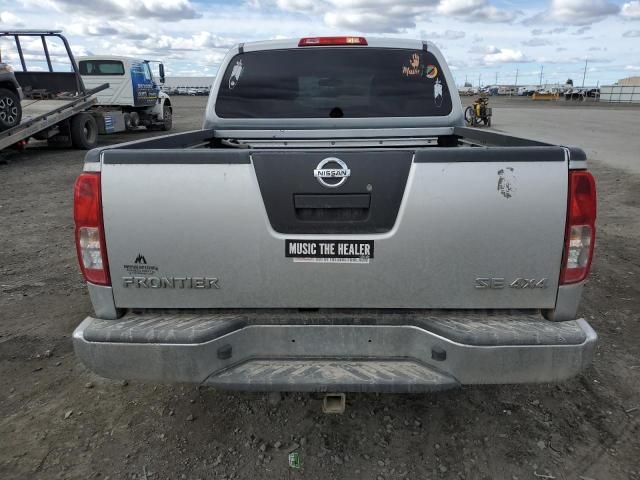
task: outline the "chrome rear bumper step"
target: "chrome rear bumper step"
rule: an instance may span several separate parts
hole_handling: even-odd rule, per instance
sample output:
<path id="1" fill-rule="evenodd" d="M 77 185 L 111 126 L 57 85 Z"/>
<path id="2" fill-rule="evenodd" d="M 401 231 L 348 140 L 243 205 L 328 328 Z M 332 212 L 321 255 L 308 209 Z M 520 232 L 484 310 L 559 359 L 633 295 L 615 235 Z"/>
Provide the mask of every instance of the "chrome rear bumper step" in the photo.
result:
<path id="1" fill-rule="evenodd" d="M 522 315 L 440 312 L 427 316 L 392 314 L 353 314 L 355 318 L 347 318 L 346 314 L 318 315 L 312 322 L 306 314 L 300 314 L 295 322 L 292 313 L 261 322 L 254 316 L 226 314 L 160 314 L 130 315 L 118 320 L 101 320 L 89 317 L 74 331 L 74 344 L 77 354 L 90 369 L 105 377 L 167 382 L 195 382 L 236 390 L 276 391 L 360 392 L 365 391 L 392 392 L 414 392 L 440 390 L 462 384 L 491 384 L 559 381 L 575 375 L 587 367 L 593 358 L 597 336 L 584 319 L 553 323 L 531 314 Z"/>
<path id="2" fill-rule="evenodd" d="M 259 311 L 222 311 L 195 313 L 164 311 L 155 311 L 139 313 L 131 312 L 117 320 L 93 319 L 84 330 L 84 339 L 95 342 L 170 343 L 194 344 L 206 342 L 249 326 L 412 326 L 435 333 L 458 343 L 486 346 L 499 345 L 580 344 L 586 340 L 585 332 L 575 321 L 561 322 L 546 321 L 537 311 L 517 310 L 433 310 L 423 311 L 339 310 L 304 312 L 296 310 L 269 310 Z"/>
<path id="3" fill-rule="evenodd" d="M 230 390 L 264 391 L 363 392 L 371 391 L 401 393 L 414 393 L 449 389 L 459 385 L 455 379 L 430 368 L 411 361 L 401 360 L 327 360 L 323 359 L 291 360 L 250 360 L 207 378 L 204 384 Z"/>

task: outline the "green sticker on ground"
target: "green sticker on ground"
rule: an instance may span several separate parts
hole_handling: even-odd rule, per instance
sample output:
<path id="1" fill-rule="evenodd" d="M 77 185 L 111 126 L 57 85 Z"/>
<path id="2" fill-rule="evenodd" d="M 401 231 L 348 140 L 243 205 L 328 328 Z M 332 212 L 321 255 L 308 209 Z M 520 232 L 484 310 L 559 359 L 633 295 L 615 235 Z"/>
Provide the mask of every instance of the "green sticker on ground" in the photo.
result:
<path id="1" fill-rule="evenodd" d="M 293 452 L 289 454 L 288 458 L 289 466 L 292 468 L 299 469 L 301 465 L 299 454 L 297 452 Z"/>

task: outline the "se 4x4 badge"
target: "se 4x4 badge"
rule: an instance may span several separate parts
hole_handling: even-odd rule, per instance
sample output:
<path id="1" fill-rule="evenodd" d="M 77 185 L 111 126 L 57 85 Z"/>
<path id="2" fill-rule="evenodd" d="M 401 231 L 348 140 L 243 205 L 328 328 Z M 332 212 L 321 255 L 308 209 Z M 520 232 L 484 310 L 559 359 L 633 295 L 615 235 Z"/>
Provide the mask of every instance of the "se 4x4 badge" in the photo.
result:
<path id="1" fill-rule="evenodd" d="M 537 279 L 517 278 L 509 283 L 503 278 L 479 277 L 475 279 L 475 289 L 502 289 L 506 288 L 523 289 L 543 289 L 547 287 L 546 283 L 548 278 Z"/>

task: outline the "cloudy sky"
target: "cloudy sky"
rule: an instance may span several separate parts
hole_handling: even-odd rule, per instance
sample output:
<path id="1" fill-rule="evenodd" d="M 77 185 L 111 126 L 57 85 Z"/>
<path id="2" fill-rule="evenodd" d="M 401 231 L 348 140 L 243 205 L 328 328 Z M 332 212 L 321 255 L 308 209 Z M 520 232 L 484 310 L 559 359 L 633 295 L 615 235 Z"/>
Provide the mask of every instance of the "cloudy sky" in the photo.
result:
<path id="1" fill-rule="evenodd" d="M 571 77 L 577 85 L 581 85 L 586 58 L 587 62 L 586 85 L 606 84 L 631 75 L 640 75 L 640 0 L 267 0 L 0 0 L 0 28 L 53 28 L 65 30 L 75 54 L 117 54 L 164 60 L 170 75 L 214 75 L 226 50 L 235 43 L 266 39 L 320 35 L 351 34 L 420 38 L 434 41 L 444 52 L 460 85 L 467 79 L 475 84 L 501 83 L 514 83 L 518 74 L 518 84 L 537 84 L 543 68 L 543 82 L 562 82 Z M 3 59 L 13 59 L 4 46 Z"/>

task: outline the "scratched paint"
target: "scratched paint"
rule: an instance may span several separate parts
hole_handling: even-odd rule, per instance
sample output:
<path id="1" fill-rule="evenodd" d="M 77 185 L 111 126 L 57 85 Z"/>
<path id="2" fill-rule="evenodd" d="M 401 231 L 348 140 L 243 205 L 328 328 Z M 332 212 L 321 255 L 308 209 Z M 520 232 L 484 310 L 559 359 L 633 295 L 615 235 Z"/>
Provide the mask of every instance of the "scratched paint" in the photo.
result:
<path id="1" fill-rule="evenodd" d="M 508 199 L 512 197 L 516 191 L 516 177 L 514 173 L 514 168 L 510 167 L 506 167 L 498 170 L 498 178 L 497 191 L 504 197 Z"/>

